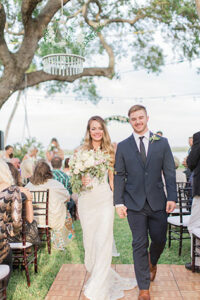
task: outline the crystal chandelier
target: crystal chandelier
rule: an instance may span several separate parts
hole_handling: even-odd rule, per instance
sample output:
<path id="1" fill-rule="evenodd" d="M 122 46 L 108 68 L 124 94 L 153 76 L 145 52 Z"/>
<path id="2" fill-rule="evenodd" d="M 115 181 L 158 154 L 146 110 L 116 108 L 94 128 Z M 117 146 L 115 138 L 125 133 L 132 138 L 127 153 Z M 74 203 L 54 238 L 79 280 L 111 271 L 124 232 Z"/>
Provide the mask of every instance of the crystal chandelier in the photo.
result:
<path id="1" fill-rule="evenodd" d="M 54 75 L 65 76 L 73 76 L 79 74 L 83 72 L 83 62 L 85 61 L 84 57 L 78 55 L 72 54 L 59 53 L 57 54 L 52 54 L 44 56 L 42 60 L 43 62 L 43 68 L 44 72 Z"/>

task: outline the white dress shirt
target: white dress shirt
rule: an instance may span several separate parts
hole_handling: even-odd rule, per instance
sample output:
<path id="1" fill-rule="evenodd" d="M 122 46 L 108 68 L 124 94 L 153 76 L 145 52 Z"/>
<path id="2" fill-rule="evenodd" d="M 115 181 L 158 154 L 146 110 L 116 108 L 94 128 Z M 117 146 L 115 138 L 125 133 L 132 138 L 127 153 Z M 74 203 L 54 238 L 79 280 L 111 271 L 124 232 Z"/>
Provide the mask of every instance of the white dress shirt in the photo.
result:
<path id="1" fill-rule="evenodd" d="M 137 134 L 138 133 L 133 132 L 133 136 L 136 142 L 136 144 L 138 148 L 139 152 L 140 150 L 140 137 L 144 136 L 143 141 L 145 147 L 146 155 L 147 157 L 149 143 L 150 135 L 150 131 L 148 130 L 145 134 L 141 135 Z"/>
<path id="2" fill-rule="evenodd" d="M 133 131 L 133 136 L 134 138 L 139 151 L 140 151 L 140 137 L 144 136 L 143 141 L 146 153 L 146 157 L 147 156 L 149 143 L 150 135 L 150 131 L 148 130 L 145 134 L 141 135 L 140 135 Z M 117 204 L 116 207 L 124 206 L 124 204 Z"/>

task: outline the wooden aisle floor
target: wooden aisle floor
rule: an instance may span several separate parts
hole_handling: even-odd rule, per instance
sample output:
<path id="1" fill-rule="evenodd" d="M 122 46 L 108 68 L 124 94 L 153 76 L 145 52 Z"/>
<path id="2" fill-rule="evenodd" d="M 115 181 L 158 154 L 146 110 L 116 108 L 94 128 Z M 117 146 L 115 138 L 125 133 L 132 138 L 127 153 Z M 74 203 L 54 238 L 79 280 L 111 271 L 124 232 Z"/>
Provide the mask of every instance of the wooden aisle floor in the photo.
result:
<path id="1" fill-rule="evenodd" d="M 158 269 L 156 279 L 151 285 L 150 289 L 151 295 L 151 300 L 177 300 L 181 299 L 188 300 L 200 300 L 200 273 L 193 273 L 185 269 L 184 265 L 158 265 Z M 83 264 L 63 264 L 45 299 L 46 300 L 88 300 L 83 294 L 83 287 L 85 282 L 88 278 L 88 275 Z M 133 265 L 127 265 L 114 265 L 112 266 L 122 277 L 130 277 L 134 276 Z M 138 292 L 138 287 L 130 291 L 125 291 L 125 297 L 121 298 L 123 300 L 137 300 Z"/>

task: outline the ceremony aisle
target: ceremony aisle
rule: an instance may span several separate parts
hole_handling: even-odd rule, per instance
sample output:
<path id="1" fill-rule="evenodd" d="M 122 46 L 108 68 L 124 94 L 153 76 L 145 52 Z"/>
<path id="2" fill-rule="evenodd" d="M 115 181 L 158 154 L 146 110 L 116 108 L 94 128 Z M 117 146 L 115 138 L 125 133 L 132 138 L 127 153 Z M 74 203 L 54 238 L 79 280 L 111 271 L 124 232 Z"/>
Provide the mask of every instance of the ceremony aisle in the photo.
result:
<path id="1" fill-rule="evenodd" d="M 40 249 L 38 257 L 38 273 L 35 274 L 31 265 L 30 268 L 30 273 L 31 285 L 29 289 L 27 286 L 25 272 L 20 270 L 15 270 L 12 274 L 8 289 L 8 300 L 22 300 L 26 299 L 33 300 L 44 300 L 56 278 L 57 281 L 57 273 L 59 276 L 59 271 L 68 269 L 67 265 L 72 264 L 72 265 L 69 269 L 74 267 L 77 268 L 76 265 L 80 265 L 81 270 L 85 266 L 81 265 L 84 263 L 84 256 L 82 240 L 82 233 L 79 221 L 74 222 L 76 235 L 75 239 L 67 246 L 66 251 L 57 251 L 53 250 L 50 256 L 45 248 Z M 131 235 L 127 220 L 119 219 L 116 215 L 115 219 L 114 230 L 115 239 L 118 251 L 122 255 L 113 259 L 112 263 L 116 265 L 117 270 L 125 268 L 125 273 L 130 273 L 129 264 L 133 264 L 132 258 Z M 186 239 L 183 243 L 183 252 L 181 257 L 178 257 L 178 246 L 176 242 L 172 243 L 172 246 L 169 250 L 167 246 L 160 260 L 160 264 L 183 265 L 187 262 L 190 260 L 190 241 Z M 57 296 L 51 299 L 54 300 L 67 300 L 64 298 L 58 298 Z M 79 280 L 78 276 L 73 279 L 74 283 Z M 161 268 L 167 268 L 161 265 L 158 269 L 160 274 Z M 168 267 L 173 271 L 174 266 L 167 266 Z M 186 270 L 182 265 L 180 270 Z M 78 288 L 82 289 L 82 282 Z M 68 300 L 77 300 L 72 297 Z M 199 280 L 200 276 L 198 273 L 197 275 Z M 63 281 L 68 279 L 63 277 Z M 187 276 L 183 282 L 187 281 Z M 179 273 L 182 277 L 182 271 Z M 189 275 L 192 272 L 187 271 Z"/>

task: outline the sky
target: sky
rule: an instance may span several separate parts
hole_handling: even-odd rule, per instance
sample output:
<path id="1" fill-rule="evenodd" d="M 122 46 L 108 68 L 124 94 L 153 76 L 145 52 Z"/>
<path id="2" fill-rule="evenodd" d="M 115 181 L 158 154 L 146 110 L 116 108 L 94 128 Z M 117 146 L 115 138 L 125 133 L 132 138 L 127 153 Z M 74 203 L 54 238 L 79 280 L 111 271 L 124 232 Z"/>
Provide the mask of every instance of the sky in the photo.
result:
<path id="1" fill-rule="evenodd" d="M 120 70 L 121 80 L 111 80 L 104 78 L 96 79 L 97 86 L 102 99 L 96 106 L 87 100 L 76 101 L 73 95 L 57 94 L 54 98 L 48 97 L 42 90 L 37 92 L 30 88 L 22 97 L 13 120 L 9 133 L 7 144 L 13 144 L 17 142 L 23 143 L 28 135 L 27 129 L 24 132 L 24 122 L 25 118 L 24 107 L 24 103 L 26 102 L 28 120 L 31 136 L 34 137 L 43 144 L 46 149 L 52 137 L 56 137 L 63 149 L 73 149 L 79 145 L 85 133 L 87 122 L 90 117 L 94 115 L 99 115 L 104 118 L 113 115 L 118 115 L 127 116 L 128 109 L 133 105 L 138 103 L 146 106 L 149 117 L 149 128 L 154 132 L 161 130 L 168 139 L 171 146 L 187 146 L 188 137 L 200 130 L 200 75 L 197 74 L 197 67 L 200 67 L 200 60 L 196 60 L 191 65 L 187 62 L 176 64 L 169 64 L 163 68 L 163 72 L 159 75 L 147 74 L 146 70 L 135 71 L 131 71 L 131 66 L 128 60 L 125 59 L 116 66 Z M 123 124 L 113 121 L 107 126 L 113 142 L 118 142 L 124 139 L 130 135 L 132 130 L 129 124 Z M 17 94 L 16 92 L 4 105 L 0 112 L 0 130 L 5 131 L 6 125 L 15 101 Z"/>

